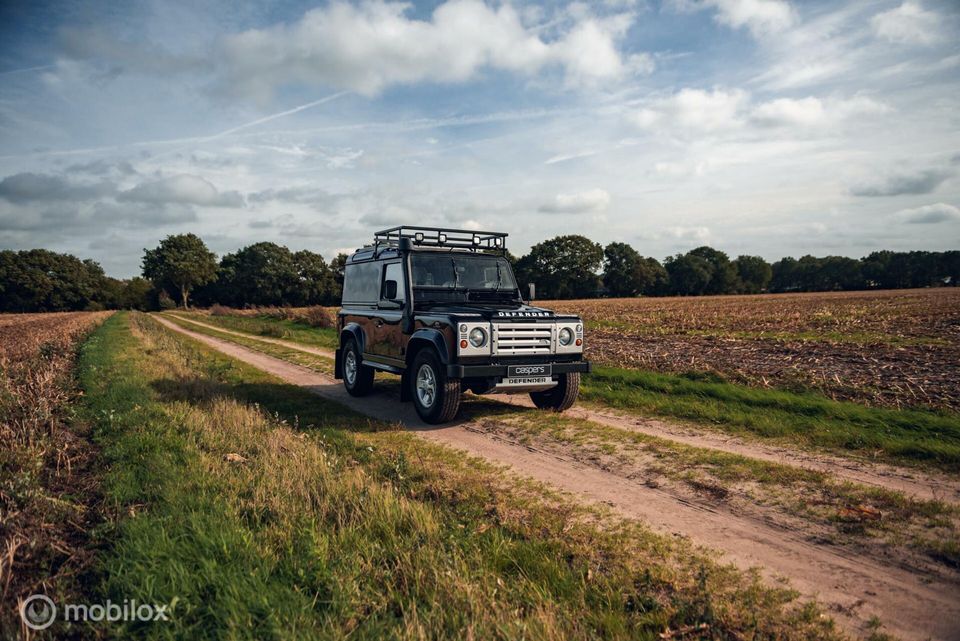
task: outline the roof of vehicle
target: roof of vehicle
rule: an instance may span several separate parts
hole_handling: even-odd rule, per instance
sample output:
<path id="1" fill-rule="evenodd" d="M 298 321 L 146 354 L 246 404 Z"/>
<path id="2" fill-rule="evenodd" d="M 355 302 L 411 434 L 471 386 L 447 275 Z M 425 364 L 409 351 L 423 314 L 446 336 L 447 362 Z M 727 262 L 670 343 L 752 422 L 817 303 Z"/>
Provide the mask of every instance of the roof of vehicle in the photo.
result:
<path id="1" fill-rule="evenodd" d="M 375 233 L 374 243 L 358 249 L 348 258 L 348 262 L 357 262 L 377 259 L 382 260 L 399 257 L 402 249 L 408 251 L 441 251 L 468 254 L 484 253 L 488 255 L 493 252 L 499 255 L 505 255 L 507 233 L 413 226 L 398 226 Z"/>

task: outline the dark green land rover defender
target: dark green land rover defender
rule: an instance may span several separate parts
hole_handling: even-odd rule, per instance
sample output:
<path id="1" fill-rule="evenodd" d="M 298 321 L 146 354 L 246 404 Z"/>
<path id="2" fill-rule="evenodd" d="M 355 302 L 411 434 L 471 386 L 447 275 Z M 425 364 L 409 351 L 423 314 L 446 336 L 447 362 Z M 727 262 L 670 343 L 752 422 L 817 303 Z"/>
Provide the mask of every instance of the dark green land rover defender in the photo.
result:
<path id="1" fill-rule="evenodd" d="M 401 375 L 401 401 L 412 400 L 420 417 L 428 423 L 447 422 L 456 416 L 464 389 L 477 393 L 528 393 L 537 407 L 562 411 L 572 406 L 578 394 L 581 373 L 590 372 L 590 364 L 583 359 L 584 331 L 582 319 L 525 304 L 505 252 L 506 233 L 403 226 L 377 232 L 373 243 L 356 251 L 346 262 L 341 310 L 338 316 L 340 342 L 335 361 L 335 375 L 355 397 L 370 393 L 376 370 Z"/>

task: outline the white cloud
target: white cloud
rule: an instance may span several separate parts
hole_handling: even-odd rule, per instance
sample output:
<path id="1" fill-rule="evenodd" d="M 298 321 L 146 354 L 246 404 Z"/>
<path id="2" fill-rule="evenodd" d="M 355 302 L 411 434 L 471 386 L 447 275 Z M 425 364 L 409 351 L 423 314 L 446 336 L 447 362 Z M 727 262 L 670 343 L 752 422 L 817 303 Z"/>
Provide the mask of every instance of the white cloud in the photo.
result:
<path id="1" fill-rule="evenodd" d="M 790 3 L 785 0 L 705 0 L 701 3 L 690 0 L 674 0 L 673 6 L 681 11 L 692 11 L 710 8 L 715 10 L 714 19 L 718 23 L 735 29 L 745 27 L 756 37 L 782 32 L 796 22 L 796 14 Z"/>
<path id="2" fill-rule="evenodd" d="M 752 113 L 752 118 L 760 124 L 773 125 L 797 125 L 806 126 L 818 124 L 823 120 L 825 113 L 823 102 L 814 96 L 801 99 L 791 99 L 783 98 L 767 102 L 757 106 Z"/>
<path id="3" fill-rule="evenodd" d="M 692 89 L 684 89 L 675 96 L 673 102 L 674 116 L 678 124 L 683 127 L 709 131 L 714 131 L 731 127 L 739 124 L 740 111 L 747 98 L 746 93 L 740 90 L 734 90 L 726 91 L 718 89 L 707 91 Z"/>
<path id="4" fill-rule="evenodd" d="M 791 26 L 795 20 L 795 15 L 790 3 L 783 0 L 710 0 L 709 4 L 715 6 L 717 10 L 716 18 L 718 22 L 735 28 L 746 27 L 756 36 L 779 32 Z"/>
<path id="5" fill-rule="evenodd" d="M 620 78 L 630 72 L 649 70 L 653 61 L 641 54 L 625 61 L 616 46 L 633 19 L 626 14 L 604 19 L 585 17 L 553 41 L 543 41 L 536 30 L 525 27 L 518 12 L 509 4 L 494 8 L 478 0 L 450 0 L 437 7 L 429 21 L 408 18 L 409 4 L 374 0 L 357 5 L 340 2 L 308 11 L 298 22 L 251 30 L 225 37 L 221 47 L 229 87 L 265 100 L 282 84 L 332 85 L 372 96 L 390 85 L 423 82 L 464 82 L 486 67 L 530 75 L 551 64 L 564 68 L 568 85 L 589 85 Z"/>
<path id="6" fill-rule="evenodd" d="M 667 229 L 668 234 L 675 238 L 687 241 L 691 241 L 702 242 L 711 239 L 711 232 L 708 226 L 674 226 Z"/>
<path id="7" fill-rule="evenodd" d="M 943 36 L 940 29 L 941 19 L 935 12 L 926 10 L 922 7 L 920 3 L 907 0 L 898 7 L 875 15 L 871 20 L 871 25 L 875 34 L 879 37 L 889 41 L 904 44 L 912 44 L 929 45 L 940 41 Z"/>
<path id="8" fill-rule="evenodd" d="M 708 91 L 699 89 L 685 88 L 670 97 L 657 101 L 653 106 L 643 108 L 634 113 L 631 120 L 641 128 L 648 129 L 657 127 L 666 121 L 682 129 L 701 131 L 715 131 L 737 127 L 741 122 L 741 111 L 748 98 L 747 94 L 740 90 L 731 90 L 715 89 Z"/>
<path id="9" fill-rule="evenodd" d="M 799 126 L 804 127 L 834 124 L 853 117 L 887 113 L 892 110 L 887 106 L 868 97 L 859 96 L 849 99 L 830 100 L 824 101 L 811 96 L 800 99 L 782 98 L 763 103 L 754 108 L 751 114 L 751 119 L 761 125 L 774 126 Z"/>
<path id="10" fill-rule="evenodd" d="M 699 176 L 705 174 L 708 168 L 708 164 L 702 161 L 693 163 L 663 162 L 657 162 L 654 166 L 654 171 L 658 174 L 671 177 L 678 177 Z"/>
<path id="11" fill-rule="evenodd" d="M 938 203 L 909 209 L 904 209 L 897 212 L 895 216 L 906 223 L 913 224 L 934 224 L 951 221 L 960 221 L 960 208 L 944 203 Z"/>
<path id="12" fill-rule="evenodd" d="M 609 206 L 611 199 L 609 193 L 602 189 L 598 188 L 576 193 L 558 194 L 552 202 L 541 205 L 539 211 L 547 213 L 593 213 L 605 211 Z"/>
<path id="13" fill-rule="evenodd" d="M 676 129 L 678 134 L 698 135 L 739 130 L 750 124 L 766 127 L 807 127 L 835 125 L 852 117 L 890 112 L 889 107 L 868 97 L 858 96 L 848 99 L 836 98 L 822 99 L 812 96 L 800 99 L 780 98 L 757 104 L 753 103 L 750 94 L 740 89 L 716 89 L 708 90 L 685 88 L 670 97 L 658 100 L 628 115 L 628 119 L 641 129 L 661 131 L 665 129 Z"/>
<path id="14" fill-rule="evenodd" d="M 243 197 L 235 191 L 219 192 L 215 186 L 203 178 L 188 174 L 180 174 L 152 182 L 142 183 L 117 195 L 117 200 L 158 204 L 177 203 L 217 207 L 241 207 L 244 203 Z"/>

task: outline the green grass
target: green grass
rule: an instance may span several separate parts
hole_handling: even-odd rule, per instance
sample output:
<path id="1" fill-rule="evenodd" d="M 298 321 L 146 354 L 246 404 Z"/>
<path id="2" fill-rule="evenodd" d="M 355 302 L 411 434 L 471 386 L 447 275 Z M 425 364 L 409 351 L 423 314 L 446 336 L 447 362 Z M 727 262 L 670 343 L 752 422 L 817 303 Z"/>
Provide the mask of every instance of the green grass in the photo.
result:
<path id="1" fill-rule="evenodd" d="M 496 639 L 655 639 L 665 628 L 707 622 L 716 638 L 828 639 L 840 636 L 813 605 L 798 603 L 788 590 L 763 587 L 756 576 L 721 566 L 688 545 L 574 505 L 545 488 L 510 478 L 496 469 L 361 416 L 165 330 L 143 315 L 115 314 L 83 348 L 79 366 L 86 415 L 94 424 L 104 459 L 104 495 L 112 517 L 102 534 L 102 597 L 174 604 L 172 622 L 109 627 L 110 636 L 154 638 L 304 639 L 459 638 Z"/>
<path id="2" fill-rule="evenodd" d="M 834 401 L 818 394 L 754 388 L 715 380 L 710 377 L 686 376 L 602 367 L 597 367 L 592 375 L 584 377 L 581 392 L 583 400 L 638 413 L 680 418 L 708 424 L 725 431 L 860 454 L 874 458 L 914 464 L 922 463 L 953 472 L 960 471 L 960 415 L 918 410 L 896 410 L 869 407 L 850 402 Z"/>
<path id="3" fill-rule="evenodd" d="M 192 314 L 188 312 L 165 313 L 166 316 L 179 316 L 231 330 L 273 338 L 280 338 L 293 341 L 310 346 L 328 349 L 336 349 L 338 345 L 338 335 L 335 328 L 323 328 L 313 327 L 304 323 L 261 316 L 250 317 L 246 316 L 218 316 L 198 314 Z"/>

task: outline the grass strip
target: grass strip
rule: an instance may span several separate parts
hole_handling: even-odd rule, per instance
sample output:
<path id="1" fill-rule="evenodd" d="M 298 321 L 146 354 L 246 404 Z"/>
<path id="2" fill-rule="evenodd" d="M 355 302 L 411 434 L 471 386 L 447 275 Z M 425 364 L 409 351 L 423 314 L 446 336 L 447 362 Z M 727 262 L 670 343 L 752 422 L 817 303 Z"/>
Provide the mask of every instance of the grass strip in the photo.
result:
<path id="1" fill-rule="evenodd" d="M 179 311 L 174 313 L 165 313 L 166 318 L 180 316 L 228 329 L 265 337 L 289 340 L 313 347 L 317 347 L 334 350 L 338 348 L 338 334 L 336 328 L 320 328 L 296 321 L 262 316 L 239 316 L 199 314 Z"/>
<path id="2" fill-rule="evenodd" d="M 640 414 L 651 414 L 695 421 L 728 432 L 857 454 L 878 460 L 931 465 L 946 471 L 960 472 L 960 415 L 918 410 L 894 410 L 829 399 L 819 394 L 755 388 L 715 380 L 708 376 L 662 374 L 653 372 L 599 367 L 582 381 L 581 393 L 584 400 Z"/>

